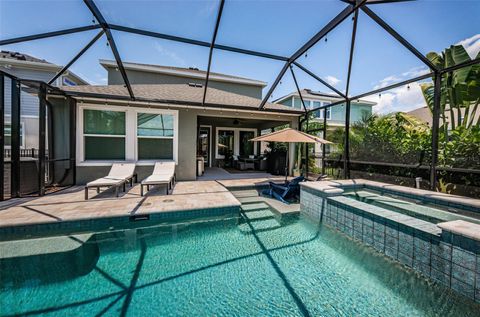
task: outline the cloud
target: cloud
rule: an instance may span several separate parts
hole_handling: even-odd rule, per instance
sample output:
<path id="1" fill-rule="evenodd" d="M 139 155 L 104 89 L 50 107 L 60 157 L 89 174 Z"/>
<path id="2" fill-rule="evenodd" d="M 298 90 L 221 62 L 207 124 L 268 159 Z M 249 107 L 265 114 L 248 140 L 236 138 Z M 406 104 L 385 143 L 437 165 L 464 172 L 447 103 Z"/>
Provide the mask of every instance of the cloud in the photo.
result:
<path id="1" fill-rule="evenodd" d="M 335 86 L 341 82 L 341 80 L 333 76 L 329 76 L 331 75 L 327 76 L 326 75 L 325 79 L 330 85 Z"/>
<path id="2" fill-rule="evenodd" d="M 463 40 L 457 43 L 457 45 L 463 45 L 465 49 L 472 59 L 476 58 L 476 57 L 480 51 L 480 34 L 477 34 L 469 38 Z"/>
<path id="3" fill-rule="evenodd" d="M 363 99 L 377 103 L 372 110 L 376 113 L 382 114 L 401 111 L 406 112 L 425 106 L 426 104 L 422 94 L 419 81 L 408 85 L 404 85 L 375 95 L 368 96 Z M 399 75 L 392 75 L 384 78 L 374 85 L 374 89 L 382 88 L 390 85 L 396 83 L 428 73 L 428 68 L 422 66 L 418 67 L 414 67 Z"/>
<path id="4" fill-rule="evenodd" d="M 211 17 L 216 11 L 218 7 L 218 3 L 214 1 L 213 2 L 209 1 L 205 1 L 205 6 L 198 11 L 198 15 L 206 17 Z"/>
<path id="5" fill-rule="evenodd" d="M 155 50 L 160 54 L 174 61 L 177 65 L 177 66 L 186 67 L 187 64 L 185 60 L 176 54 L 176 53 L 169 50 L 162 46 L 159 41 L 154 41 L 153 44 Z"/>
<path id="6" fill-rule="evenodd" d="M 405 72 L 399 75 L 393 75 L 386 77 L 378 82 L 374 87 L 374 89 L 377 89 L 385 87 L 390 85 L 396 83 L 416 77 L 420 76 L 429 72 L 428 68 L 424 66 L 418 66 L 420 67 L 416 67 L 412 68 Z"/>
<path id="7" fill-rule="evenodd" d="M 377 95 L 368 96 L 362 99 L 378 103 L 373 108 L 374 113 L 382 114 L 401 111 L 406 112 L 422 107 L 426 106 L 426 104 L 420 87 L 420 83 L 416 82 L 408 85 L 402 86 Z"/>
<path id="8" fill-rule="evenodd" d="M 368 96 L 363 99 L 378 103 L 373 109 L 375 113 L 385 114 L 383 113 L 402 111 L 407 112 L 420 107 L 426 106 L 420 87 L 420 83 L 417 82 L 406 85 L 381 93 L 381 95 L 374 95 Z M 411 69 L 399 75 L 392 75 L 384 78 L 374 85 L 374 89 L 382 88 L 390 85 L 399 82 L 425 74 L 430 70 L 424 66 L 420 66 Z M 480 53 L 480 34 L 476 34 L 457 43 L 456 45 L 463 45 L 471 58 L 475 58 Z"/>

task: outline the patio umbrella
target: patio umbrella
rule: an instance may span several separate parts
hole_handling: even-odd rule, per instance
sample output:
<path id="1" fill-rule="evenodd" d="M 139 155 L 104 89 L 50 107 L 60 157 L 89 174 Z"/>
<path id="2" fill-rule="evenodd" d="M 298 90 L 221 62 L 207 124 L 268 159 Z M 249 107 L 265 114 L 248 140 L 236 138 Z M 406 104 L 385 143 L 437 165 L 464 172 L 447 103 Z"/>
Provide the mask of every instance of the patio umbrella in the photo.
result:
<path id="1" fill-rule="evenodd" d="M 263 141 L 272 142 L 298 143 L 311 143 L 332 144 L 332 142 L 323 139 L 317 136 L 311 135 L 291 128 L 287 128 L 282 130 L 274 132 L 251 139 L 250 141 L 257 142 Z M 285 175 L 287 181 L 288 161 L 288 150 L 285 169 Z"/>

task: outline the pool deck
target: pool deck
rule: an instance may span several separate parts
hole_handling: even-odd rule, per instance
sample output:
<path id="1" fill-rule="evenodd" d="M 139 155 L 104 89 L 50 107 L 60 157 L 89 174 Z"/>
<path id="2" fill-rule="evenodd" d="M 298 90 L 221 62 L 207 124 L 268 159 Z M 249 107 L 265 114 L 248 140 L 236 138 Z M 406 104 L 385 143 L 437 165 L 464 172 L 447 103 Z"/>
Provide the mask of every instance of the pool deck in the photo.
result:
<path id="1" fill-rule="evenodd" d="M 0 203 L 0 228 L 75 221 L 121 217 L 139 216 L 143 215 L 218 208 L 239 207 L 241 203 L 227 188 L 238 188 L 266 184 L 270 181 L 282 181 L 281 176 L 271 178 L 259 178 L 218 181 L 190 181 L 178 182 L 170 194 L 166 196 L 164 187 L 154 188 L 142 197 L 140 193 L 140 185 L 136 184 L 131 188 L 127 187 L 126 193 L 120 192 L 120 196 L 116 199 L 112 190 L 106 190 L 97 194 L 92 191 L 90 200 L 84 200 L 84 186 L 77 186 L 52 194 L 41 197 L 21 198 L 8 200 Z"/>
<path id="2" fill-rule="evenodd" d="M 44 223 L 123 216 L 140 215 L 144 214 L 226 207 L 241 205 L 238 201 L 225 187 L 214 181 L 178 182 L 170 195 L 165 195 L 165 188 L 153 188 L 145 197 L 140 196 L 140 185 L 136 184 L 131 188 L 127 188 L 126 193 L 120 192 L 120 198 L 115 198 L 112 190 L 108 190 L 92 196 L 90 200 L 84 200 L 83 187 L 78 186 L 53 194 L 41 197 L 14 199 L 0 203 L 0 227 L 4 227 Z"/>

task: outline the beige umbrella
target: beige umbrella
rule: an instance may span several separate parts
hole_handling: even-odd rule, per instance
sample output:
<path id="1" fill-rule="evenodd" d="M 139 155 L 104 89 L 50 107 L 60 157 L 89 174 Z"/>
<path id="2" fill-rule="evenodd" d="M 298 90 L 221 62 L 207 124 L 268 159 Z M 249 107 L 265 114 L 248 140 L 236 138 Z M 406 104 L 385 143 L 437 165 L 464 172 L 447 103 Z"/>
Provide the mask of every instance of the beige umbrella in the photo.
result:
<path id="1" fill-rule="evenodd" d="M 300 143 L 311 143 L 332 144 L 332 142 L 323 139 L 317 136 L 311 135 L 291 128 L 287 128 L 282 130 L 274 132 L 251 139 L 250 141 L 258 142 L 262 141 L 273 142 Z M 288 164 L 288 151 L 287 156 L 285 172 L 287 178 Z"/>

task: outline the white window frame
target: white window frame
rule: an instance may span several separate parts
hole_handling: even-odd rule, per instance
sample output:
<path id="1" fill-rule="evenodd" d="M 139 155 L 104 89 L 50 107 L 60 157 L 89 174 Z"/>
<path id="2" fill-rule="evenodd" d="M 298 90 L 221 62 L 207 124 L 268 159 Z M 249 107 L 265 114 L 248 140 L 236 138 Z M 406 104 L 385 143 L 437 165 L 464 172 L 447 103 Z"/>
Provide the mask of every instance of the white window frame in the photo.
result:
<path id="1" fill-rule="evenodd" d="M 178 163 L 177 159 L 178 147 L 178 141 L 177 143 L 178 135 L 178 110 L 168 110 L 137 108 L 135 108 L 135 144 L 135 161 L 140 162 L 153 163 L 157 161 L 163 161 L 159 159 L 147 160 L 138 160 L 138 140 L 139 136 L 137 135 L 138 129 L 138 113 L 146 113 L 168 115 L 172 115 L 174 120 L 173 125 L 173 137 L 167 136 L 140 136 L 140 138 L 163 139 L 169 139 L 173 140 L 173 160 Z M 165 161 L 171 161 L 166 159 Z"/>
<path id="2" fill-rule="evenodd" d="M 155 161 L 162 161 L 160 160 L 138 160 L 137 125 L 137 113 L 143 113 L 162 114 L 173 115 L 174 119 L 173 155 L 173 159 L 178 165 L 178 110 L 162 109 L 157 109 L 138 107 L 112 106 L 110 105 L 80 104 L 77 108 L 77 166 L 108 166 L 115 162 L 134 162 L 140 165 L 153 165 Z M 93 110 L 125 112 L 125 129 L 126 127 L 125 136 L 117 136 L 125 139 L 125 160 L 85 160 L 84 135 L 83 131 L 84 121 L 83 113 L 85 109 Z M 114 137 L 116 135 L 101 135 L 87 134 L 87 136 Z M 153 137 L 156 138 L 163 138 L 161 137 Z"/>
<path id="3" fill-rule="evenodd" d="M 332 107 L 328 107 L 327 109 L 326 107 L 327 120 L 331 120 L 331 113 Z M 324 105 L 328 105 L 332 103 L 330 102 L 324 102 L 322 104 Z M 323 116 L 323 110 L 322 112 L 322 118 Z"/>
<path id="4" fill-rule="evenodd" d="M 240 131 L 249 131 L 254 132 L 254 137 L 258 136 L 257 135 L 257 129 L 251 128 L 242 128 L 222 127 L 216 127 L 215 136 L 215 159 L 225 159 L 225 155 L 219 155 L 218 151 L 219 137 L 219 131 L 233 131 L 234 133 L 234 151 L 233 155 L 239 155 L 240 145 Z M 258 155 L 257 146 L 254 146 L 254 155 Z"/>

